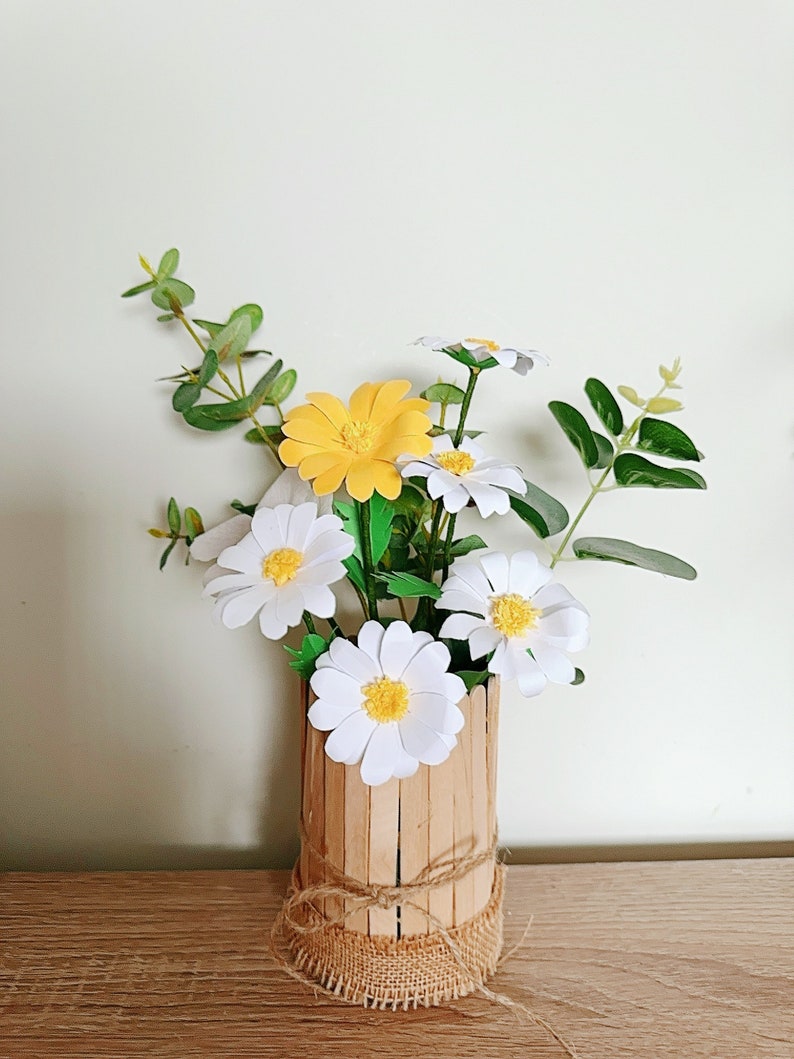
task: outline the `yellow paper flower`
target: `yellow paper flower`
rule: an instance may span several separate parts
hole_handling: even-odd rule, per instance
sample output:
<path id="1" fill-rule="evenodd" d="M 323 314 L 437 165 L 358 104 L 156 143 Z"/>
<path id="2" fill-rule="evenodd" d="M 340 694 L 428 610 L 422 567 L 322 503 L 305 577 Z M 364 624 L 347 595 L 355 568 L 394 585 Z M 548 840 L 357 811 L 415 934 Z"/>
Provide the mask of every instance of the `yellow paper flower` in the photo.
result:
<path id="1" fill-rule="evenodd" d="M 355 500 L 366 501 L 376 491 L 388 499 L 395 499 L 401 491 L 401 476 L 394 463 L 402 455 L 425 456 L 432 450 L 432 439 L 427 435 L 433 424 L 426 413 L 430 402 L 420 398 L 403 399 L 412 385 L 403 379 L 382 383 L 365 383 L 352 394 L 348 409 L 338 398 L 326 393 L 316 392 L 307 394 L 308 403 L 287 412 L 282 430 L 287 439 L 280 444 L 279 455 L 286 466 L 296 466 L 302 480 L 312 480 L 315 493 L 320 496 L 335 492 L 344 482 L 349 493 Z"/>

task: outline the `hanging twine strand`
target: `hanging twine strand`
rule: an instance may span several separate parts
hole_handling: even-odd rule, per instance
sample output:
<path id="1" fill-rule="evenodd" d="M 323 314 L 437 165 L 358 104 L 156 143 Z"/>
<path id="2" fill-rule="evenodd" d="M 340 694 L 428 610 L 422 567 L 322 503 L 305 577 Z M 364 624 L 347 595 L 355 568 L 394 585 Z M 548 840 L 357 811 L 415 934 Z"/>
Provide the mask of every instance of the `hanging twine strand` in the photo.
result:
<path id="1" fill-rule="evenodd" d="M 464 995 L 473 989 L 488 1000 L 543 1028 L 571 1059 L 578 1059 L 576 1051 L 551 1024 L 524 1005 L 485 986 L 485 978 L 503 964 L 505 957 L 497 961 L 496 954 L 501 947 L 501 901 L 505 867 L 499 862 L 496 837 L 489 849 L 459 859 L 442 861 L 427 866 L 413 880 L 397 886 L 366 883 L 343 872 L 311 844 L 302 821 L 300 827 L 303 847 L 321 866 L 326 882 L 301 887 L 296 863 L 289 891 L 271 929 L 271 949 L 278 964 L 289 976 L 303 984 L 352 1003 L 361 1003 L 362 989 L 347 982 L 343 972 L 335 975 L 329 967 L 325 942 L 345 946 L 352 958 L 365 946 L 384 941 L 389 953 L 415 951 L 418 959 L 437 941 L 463 976 L 453 995 Z M 496 882 L 488 906 L 461 927 L 449 928 L 416 899 L 458 881 L 483 864 L 494 862 Z M 347 917 L 363 909 L 395 909 L 399 906 L 412 908 L 424 917 L 432 933 L 395 940 L 375 939 L 356 931 L 343 930 Z M 330 918 L 317 910 L 327 898 L 336 898 L 343 911 Z M 409 1007 L 407 993 L 402 1001 L 381 997 L 379 1007 Z M 363 989 L 363 1003 L 378 1004 L 378 996 L 369 997 Z M 305 964 L 320 975 L 319 980 L 302 969 Z M 509 951 L 508 956 L 524 943 L 531 921 L 521 941 Z M 413 996 L 413 1007 L 420 1002 Z M 348 967 L 355 961 L 347 959 Z"/>

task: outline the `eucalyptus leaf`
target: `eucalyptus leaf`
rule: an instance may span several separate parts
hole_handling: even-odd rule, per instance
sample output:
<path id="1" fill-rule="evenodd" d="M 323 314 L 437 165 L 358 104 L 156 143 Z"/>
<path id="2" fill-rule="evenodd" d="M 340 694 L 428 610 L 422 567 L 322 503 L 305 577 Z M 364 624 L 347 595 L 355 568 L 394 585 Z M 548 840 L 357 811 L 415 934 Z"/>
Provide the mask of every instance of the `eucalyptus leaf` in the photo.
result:
<path id="1" fill-rule="evenodd" d="M 691 565 L 676 557 L 661 551 L 645 548 L 623 540 L 599 537 L 578 538 L 573 544 L 573 550 L 578 558 L 608 561 L 629 565 L 655 572 L 688 580 L 694 580 L 697 575 L 695 570 Z"/>
<path id="2" fill-rule="evenodd" d="M 297 381 L 297 372 L 293 369 L 288 369 L 279 375 L 268 392 L 264 403 L 270 404 L 275 406 L 280 405 L 288 398 L 295 386 Z"/>
<path id="3" fill-rule="evenodd" d="M 198 536 L 204 532 L 203 522 L 199 513 L 195 508 L 189 506 L 185 508 L 184 515 L 185 525 L 187 533 L 187 543 L 190 544 Z"/>
<path id="4" fill-rule="evenodd" d="M 191 304 L 195 298 L 195 291 L 187 284 L 179 280 L 171 278 L 166 281 L 158 284 L 153 291 L 151 297 L 152 301 L 156 306 L 165 310 L 174 310 L 175 306 L 183 308 Z"/>
<path id="5" fill-rule="evenodd" d="M 168 312 L 157 316 L 157 322 L 169 322 L 175 318 L 175 314 L 172 312 Z"/>
<path id="6" fill-rule="evenodd" d="M 553 401 L 548 404 L 550 410 L 571 443 L 578 451 L 586 467 L 592 468 L 597 466 L 599 457 L 598 447 L 592 432 L 587 422 L 581 413 L 571 405 L 561 401 Z"/>
<path id="7" fill-rule="evenodd" d="M 247 505 L 238 499 L 235 499 L 230 502 L 230 507 L 237 512 L 251 516 L 255 513 L 257 506 L 256 504 Z"/>
<path id="8" fill-rule="evenodd" d="M 175 247 L 166 251 L 162 257 L 157 269 L 157 279 L 161 282 L 172 277 L 178 267 L 180 257 L 179 252 Z"/>
<path id="9" fill-rule="evenodd" d="M 167 517 L 169 529 L 172 535 L 176 536 L 180 533 L 181 525 L 181 513 L 175 498 L 171 497 L 168 502 Z"/>
<path id="10" fill-rule="evenodd" d="M 624 428 L 623 416 L 614 396 L 604 383 L 597 379 L 592 377 L 587 380 L 584 388 L 592 406 L 606 429 L 614 436 L 620 435 Z"/>
<path id="11" fill-rule="evenodd" d="M 599 469 L 607 468 L 614 454 L 614 449 L 612 444 L 607 437 L 597 432 L 593 431 L 593 435 L 598 451 L 598 459 L 595 467 Z"/>
<path id="12" fill-rule="evenodd" d="M 676 426 L 666 421 L 646 417 L 641 421 L 638 437 L 638 447 L 653 454 L 665 456 L 672 458 L 696 461 L 700 461 L 702 456 L 686 433 Z"/>
<path id="13" fill-rule="evenodd" d="M 218 333 L 212 338 L 208 349 L 215 352 L 220 362 L 236 357 L 244 351 L 251 336 L 251 319 L 246 315 L 242 315 L 231 321 Z"/>
<path id="14" fill-rule="evenodd" d="M 575 670 L 575 674 L 574 678 L 571 682 L 571 686 L 577 686 L 581 684 L 585 681 L 585 674 L 578 666 Z"/>
<path id="15" fill-rule="evenodd" d="M 432 385 L 422 392 L 421 397 L 433 403 L 438 403 L 444 405 L 461 405 L 465 396 L 465 391 L 453 384 L 440 382 Z"/>
<path id="16" fill-rule="evenodd" d="M 280 426 L 267 424 L 260 424 L 261 429 L 274 443 L 279 444 L 284 438 Z M 258 428 L 254 427 L 247 431 L 244 436 L 244 440 L 253 444 L 268 444 Z"/>
<path id="17" fill-rule="evenodd" d="M 178 541 L 175 537 L 168 545 L 165 549 L 160 558 L 159 565 L 161 572 L 164 568 L 170 555 L 176 546 Z"/>
<path id="18" fill-rule="evenodd" d="M 205 320 L 195 318 L 197 319 L 193 319 L 193 324 L 208 332 L 212 340 L 223 330 L 226 325 L 222 323 Z"/>
<path id="19" fill-rule="evenodd" d="M 277 359 L 269 368 L 258 381 L 252 389 L 249 396 L 254 398 L 255 405 L 254 410 L 264 403 L 267 397 L 271 387 L 281 371 L 283 364 L 282 359 Z"/>
<path id="20" fill-rule="evenodd" d="M 376 579 L 385 584 L 390 595 L 396 598 L 422 598 L 439 599 L 441 595 L 441 588 L 434 583 L 409 573 L 396 572 L 398 573 L 379 573 L 375 575 Z"/>
<path id="21" fill-rule="evenodd" d="M 129 289 L 122 293 L 121 297 L 124 298 L 132 297 L 141 293 L 154 289 L 156 285 L 156 283 L 153 279 L 142 284 L 137 285 Z"/>
<path id="22" fill-rule="evenodd" d="M 246 416 L 240 416 L 236 418 L 221 419 L 213 416 L 213 411 L 219 409 L 220 405 L 196 405 L 186 409 L 182 414 L 185 422 L 197 429 L 212 432 L 217 432 L 229 429 L 234 426 L 239 419 Z"/>
<path id="23" fill-rule="evenodd" d="M 696 472 L 688 468 L 668 468 L 660 466 L 635 453 L 624 453 L 615 460 L 614 471 L 616 481 L 620 486 L 629 487 L 671 488 L 698 489 L 703 490 L 707 488 L 705 480 Z"/>
<path id="24" fill-rule="evenodd" d="M 210 348 L 205 355 L 198 377 L 198 382 L 202 387 L 207 386 L 217 373 L 219 365 L 218 356 L 216 352 Z"/>
<path id="25" fill-rule="evenodd" d="M 178 386 L 172 397 L 172 406 L 174 410 L 182 414 L 196 403 L 201 395 L 202 389 L 200 383 L 186 382 Z"/>
<path id="26" fill-rule="evenodd" d="M 450 554 L 454 558 L 462 557 L 468 554 L 472 551 L 487 548 L 487 544 L 477 535 L 470 535 L 453 542 Z"/>
<path id="27" fill-rule="evenodd" d="M 517 515 L 534 530 L 539 537 L 543 539 L 561 532 L 567 526 L 569 519 L 568 512 L 562 504 L 544 491 L 530 482 L 526 482 L 526 493 L 523 497 L 510 493 L 510 506 Z"/>
<path id="28" fill-rule="evenodd" d="M 263 319 L 263 310 L 258 304 L 252 303 L 248 303 L 233 311 L 228 322 L 230 323 L 234 320 L 243 316 L 247 316 L 251 324 L 251 333 L 255 332 L 261 326 Z"/>

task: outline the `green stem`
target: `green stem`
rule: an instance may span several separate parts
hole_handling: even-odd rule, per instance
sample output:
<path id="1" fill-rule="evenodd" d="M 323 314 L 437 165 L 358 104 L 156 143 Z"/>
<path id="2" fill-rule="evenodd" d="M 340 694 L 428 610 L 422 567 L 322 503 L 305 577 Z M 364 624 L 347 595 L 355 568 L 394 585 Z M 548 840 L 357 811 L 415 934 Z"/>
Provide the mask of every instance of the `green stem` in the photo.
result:
<path id="1" fill-rule="evenodd" d="M 179 309 L 175 309 L 172 307 L 174 314 L 180 321 L 186 329 L 203 353 L 206 354 L 207 350 L 203 342 L 196 332 L 180 307 Z"/>
<path id="2" fill-rule="evenodd" d="M 339 624 L 333 617 L 329 617 L 331 618 L 326 619 L 331 630 L 335 635 L 340 637 L 344 637 L 344 633 Z"/>
<path id="3" fill-rule="evenodd" d="M 355 502 L 358 509 L 361 536 L 362 554 L 366 591 L 368 615 L 370 619 L 378 620 L 379 616 L 374 575 L 374 567 L 371 534 L 371 521 L 370 500 Z"/>
<path id="4" fill-rule="evenodd" d="M 313 619 L 308 611 L 303 611 L 303 621 L 306 627 L 309 634 L 316 634 L 316 628 Z"/>
<path id="5" fill-rule="evenodd" d="M 442 573 L 442 584 L 447 578 L 451 559 L 451 555 L 457 515 L 452 514 L 449 519 L 447 530 L 447 534 L 444 547 Z"/>
<path id="6" fill-rule="evenodd" d="M 469 381 L 461 407 L 457 429 L 453 441 L 455 448 L 458 448 L 463 440 L 465 424 L 469 409 L 481 369 L 472 367 L 470 370 L 470 376 Z"/>

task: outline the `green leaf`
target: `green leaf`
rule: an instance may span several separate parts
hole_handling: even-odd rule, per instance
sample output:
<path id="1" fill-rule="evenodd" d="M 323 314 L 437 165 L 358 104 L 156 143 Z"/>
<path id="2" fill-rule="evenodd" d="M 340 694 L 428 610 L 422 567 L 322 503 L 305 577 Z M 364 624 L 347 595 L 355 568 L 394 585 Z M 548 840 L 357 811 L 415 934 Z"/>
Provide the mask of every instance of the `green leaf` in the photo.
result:
<path id="1" fill-rule="evenodd" d="M 157 322 L 168 322 L 176 318 L 174 312 L 168 312 L 157 316 Z"/>
<path id="2" fill-rule="evenodd" d="M 442 435 L 446 435 L 454 439 L 457 433 L 456 428 L 450 428 L 446 429 L 439 426 L 434 426 L 429 432 L 429 436 L 434 437 Z M 482 435 L 483 431 L 465 429 L 463 433 L 463 437 L 474 439 Z"/>
<path id="3" fill-rule="evenodd" d="M 261 429 L 278 445 L 284 438 L 279 425 L 261 425 Z M 244 440 L 253 444 L 267 444 L 258 428 L 254 427 L 247 431 L 244 436 Z"/>
<path id="4" fill-rule="evenodd" d="M 208 332 L 213 340 L 223 329 L 226 325 L 225 324 L 196 318 L 197 319 L 193 319 L 193 324 Z"/>
<path id="5" fill-rule="evenodd" d="M 161 282 L 172 277 L 179 264 L 179 252 L 175 247 L 166 251 L 159 264 L 157 270 L 157 279 Z"/>
<path id="6" fill-rule="evenodd" d="M 471 692 L 473 688 L 479 685 L 484 684 L 488 681 L 490 675 L 487 670 L 477 671 L 464 670 L 458 671 L 456 675 L 462 679 L 466 687 L 467 692 Z"/>
<path id="7" fill-rule="evenodd" d="M 246 314 L 233 320 L 211 339 L 208 349 L 216 353 L 220 362 L 236 357 L 244 351 L 251 336 L 251 320 Z"/>
<path id="8" fill-rule="evenodd" d="M 366 593 L 366 587 L 363 567 L 361 562 L 354 554 L 341 561 L 347 570 L 349 580 L 362 592 Z"/>
<path id="9" fill-rule="evenodd" d="M 646 405 L 647 411 L 653 414 L 663 414 L 677 411 L 683 408 L 682 403 L 676 399 L 659 396 L 650 399 Z"/>
<path id="10" fill-rule="evenodd" d="M 706 483 L 702 476 L 688 468 L 668 468 L 662 467 L 635 453 L 624 453 L 616 459 L 614 466 L 615 479 L 620 486 L 633 487 L 707 489 Z"/>
<path id="11" fill-rule="evenodd" d="M 384 554 L 388 547 L 391 535 L 391 528 L 395 513 L 393 503 L 376 492 L 372 496 L 370 502 L 370 522 L 373 563 L 377 564 Z"/>
<path id="12" fill-rule="evenodd" d="M 638 447 L 654 454 L 679 459 L 698 461 L 703 457 L 687 434 L 676 426 L 666 421 L 645 417 L 640 424 L 638 439 Z"/>
<path id="13" fill-rule="evenodd" d="M 219 409 L 221 405 L 196 405 L 186 409 L 182 414 L 185 422 L 197 429 L 212 432 L 217 432 L 229 429 L 235 425 L 238 420 L 234 418 L 222 419 L 214 417 L 213 412 Z"/>
<path id="14" fill-rule="evenodd" d="M 186 382 L 178 386 L 172 397 L 172 406 L 178 413 L 183 413 L 194 405 L 201 395 L 202 389 L 200 383 Z"/>
<path id="15" fill-rule="evenodd" d="M 156 306 L 165 310 L 173 310 L 174 303 L 183 308 L 191 304 L 195 298 L 195 292 L 192 287 L 182 281 L 171 278 L 164 282 L 157 285 L 152 293 L 151 299 Z"/>
<path id="16" fill-rule="evenodd" d="M 121 294 L 121 298 L 128 298 L 153 289 L 155 288 L 156 284 L 153 279 L 142 284 L 137 285 L 127 290 Z"/>
<path id="17" fill-rule="evenodd" d="M 375 575 L 376 579 L 385 584 L 390 595 L 396 598 L 415 598 L 426 597 L 437 600 L 441 595 L 441 590 L 438 585 L 412 574 L 399 572 L 397 573 L 379 573 Z"/>
<path id="18" fill-rule="evenodd" d="M 598 448 L 592 432 L 587 422 L 579 411 L 565 402 L 557 401 L 549 402 L 549 408 L 560 426 L 572 444 L 578 451 L 586 467 L 592 468 L 598 465 Z"/>
<path id="19" fill-rule="evenodd" d="M 616 562 L 641 568 L 666 575 L 692 580 L 696 578 L 696 571 L 691 565 L 676 557 L 657 550 L 645 548 L 619 539 L 596 537 L 587 537 L 574 541 L 572 547 L 577 557 L 581 559 L 591 559 Z"/>
<path id="20" fill-rule="evenodd" d="M 230 502 L 230 507 L 236 511 L 251 516 L 255 513 L 257 505 L 255 504 L 246 505 L 238 499 L 235 499 Z"/>
<path id="21" fill-rule="evenodd" d="M 283 366 L 282 359 L 277 359 L 264 374 L 255 385 L 251 391 L 249 396 L 254 398 L 256 403 L 254 410 L 264 403 L 269 393 L 271 387 L 278 376 Z"/>
<path id="22" fill-rule="evenodd" d="M 632 404 L 640 408 L 644 408 L 645 404 L 644 399 L 640 397 L 634 388 L 624 385 L 617 386 L 618 393 Z"/>
<path id="23" fill-rule="evenodd" d="M 198 536 L 204 532 L 203 522 L 199 513 L 194 507 L 186 507 L 184 513 L 184 517 L 187 534 L 187 543 L 190 544 Z"/>
<path id="24" fill-rule="evenodd" d="M 464 538 L 454 541 L 450 553 L 452 557 L 456 558 L 464 556 L 475 550 L 486 548 L 487 544 L 478 535 L 469 535 Z"/>
<path id="25" fill-rule="evenodd" d="M 309 634 L 304 636 L 300 649 L 296 650 L 285 645 L 285 649 L 292 657 L 288 664 L 305 680 L 309 680 L 315 671 L 317 659 L 327 651 L 330 641 L 318 634 Z"/>
<path id="26" fill-rule="evenodd" d="M 243 316 L 247 316 L 251 324 L 251 333 L 255 332 L 261 325 L 263 320 L 263 311 L 261 307 L 254 303 L 248 303 L 235 310 L 231 315 L 228 322 L 230 323 L 234 320 Z"/>
<path id="27" fill-rule="evenodd" d="M 475 367 L 482 370 L 489 369 L 498 366 L 499 362 L 492 357 L 489 357 L 482 361 L 478 361 L 467 351 L 463 349 L 459 350 L 455 350 L 450 348 L 444 348 L 443 352 L 457 362 L 462 364 L 470 368 Z"/>
<path id="28" fill-rule="evenodd" d="M 587 381 L 584 388 L 593 408 L 606 429 L 614 436 L 620 435 L 624 428 L 623 416 L 615 398 L 607 387 L 600 380 L 591 377 Z"/>
<path id="29" fill-rule="evenodd" d="M 159 564 L 159 568 L 162 572 L 170 555 L 178 542 L 176 538 L 174 538 L 165 549 L 160 558 Z"/>
<path id="30" fill-rule="evenodd" d="M 593 431 L 593 436 L 595 440 L 598 451 L 598 459 L 595 468 L 602 469 L 608 466 L 614 454 L 614 449 L 612 443 L 603 435 L 597 432 Z"/>
<path id="31" fill-rule="evenodd" d="M 205 355 L 198 377 L 198 382 L 200 386 L 207 386 L 218 371 L 219 362 L 217 353 L 211 347 Z"/>
<path id="32" fill-rule="evenodd" d="M 444 405 L 461 405 L 465 396 L 465 391 L 453 384 L 447 383 L 437 383 L 429 387 L 422 392 L 421 397 L 433 403 L 438 403 Z"/>
<path id="33" fill-rule="evenodd" d="M 281 405 L 288 398 L 295 386 L 297 381 L 297 372 L 293 369 L 288 369 L 279 376 L 268 391 L 266 399 L 264 403 L 271 405 Z"/>
<path id="34" fill-rule="evenodd" d="M 510 506 L 522 520 L 532 527 L 539 537 L 544 539 L 560 532 L 567 526 L 569 519 L 568 512 L 561 503 L 530 482 L 526 482 L 527 491 L 524 498 L 510 493 Z"/>
<path id="35" fill-rule="evenodd" d="M 571 686 L 577 686 L 581 684 L 585 681 L 585 674 L 578 666 L 575 670 L 575 674 L 574 678 L 571 682 Z"/>
<path id="36" fill-rule="evenodd" d="M 168 502 L 167 517 L 169 527 L 171 534 L 175 536 L 180 533 L 181 525 L 181 514 L 175 498 L 171 497 Z"/>

